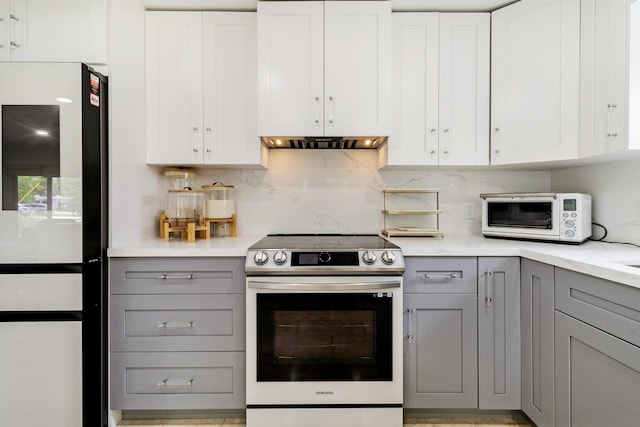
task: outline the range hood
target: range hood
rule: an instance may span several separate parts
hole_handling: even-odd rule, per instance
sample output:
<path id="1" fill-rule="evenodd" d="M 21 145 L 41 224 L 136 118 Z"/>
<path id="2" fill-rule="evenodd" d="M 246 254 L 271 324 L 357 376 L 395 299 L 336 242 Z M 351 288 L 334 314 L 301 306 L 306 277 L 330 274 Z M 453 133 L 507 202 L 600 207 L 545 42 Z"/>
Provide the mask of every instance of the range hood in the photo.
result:
<path id="1" fill-rule="evenodd" d="M 261 141 L 264 146 L 270 149 L 373 149 L 377 149 L 383 146 L 387 141 L 387 137 L 261 137 Z"/>

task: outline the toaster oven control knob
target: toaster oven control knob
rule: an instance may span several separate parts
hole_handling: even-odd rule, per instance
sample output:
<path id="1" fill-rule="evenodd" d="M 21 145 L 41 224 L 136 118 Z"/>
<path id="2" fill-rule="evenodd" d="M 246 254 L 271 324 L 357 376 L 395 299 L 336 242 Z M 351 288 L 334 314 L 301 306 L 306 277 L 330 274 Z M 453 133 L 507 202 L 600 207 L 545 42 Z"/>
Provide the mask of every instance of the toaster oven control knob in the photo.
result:
<path id="1" fill-rule="evenodd" d="M 565 233 L 565 234 L 568 238 L 572 238 L 575 237 L 575 232 L 571 230 L 567 230 Z"/>
<path id="2" fill-rule="evenodd" d="M 374 264 L 377 259 L 377 257 L 373 251 L 365 251 L 362 256 L 362 259 L 365 264 L 369 265 Z"/>
<path id="3" fill-rule="evenodd" d="M 280 265 L 284 264 L 287 260 L 287 254 L 283 251 L 279 251 L 275 253 L 273 259 L 276 264 Z"/>
<path id="4" fill-rule="evenodd" d="M 381 257 L 381 258 L 384 264 L 390 265 L 394 263 L 396 259 L 396 257 L 393 252 L 389 251 L 384 251 Z"/>
<path id="5" fill-rule="evenodd" d="M 254 262 L 258 265 L 263 265 L 267 263 L 268 259 L 269 258 L 267 253 L 263 251 L 258 251 L 254 256 Z"/>
<path id="6" fill-rule="evenodd" d="M 568 227 L 573 227 L 575 226 L 575 222 L 572 220 L 569 220 L 565 221 L 565 226 Z"/>

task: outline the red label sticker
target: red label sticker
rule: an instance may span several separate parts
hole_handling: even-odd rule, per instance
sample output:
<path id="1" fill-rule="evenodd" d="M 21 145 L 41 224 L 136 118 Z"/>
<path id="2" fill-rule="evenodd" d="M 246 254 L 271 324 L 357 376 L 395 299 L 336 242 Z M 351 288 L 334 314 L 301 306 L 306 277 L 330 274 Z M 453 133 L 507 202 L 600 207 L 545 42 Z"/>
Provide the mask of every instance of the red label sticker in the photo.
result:
<path id="1" fill-rule="evenodd" d="M 98 76 L 94 75 L 95 74 L 90 74 L 90 83 L 91 87 L 99 88 L 99 80 Z"/>

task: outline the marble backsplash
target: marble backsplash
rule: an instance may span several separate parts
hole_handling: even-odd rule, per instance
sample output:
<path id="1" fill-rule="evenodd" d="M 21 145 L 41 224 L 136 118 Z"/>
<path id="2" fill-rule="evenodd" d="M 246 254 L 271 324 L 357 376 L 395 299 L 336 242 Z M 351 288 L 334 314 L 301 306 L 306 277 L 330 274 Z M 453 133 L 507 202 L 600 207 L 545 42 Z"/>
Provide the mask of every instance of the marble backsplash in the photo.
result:
<path id="1" fill-rule="evenodd" d="M 440 189 L 440 209 L 444 211 L 440 216 L 440 230 L 445 234 L 480 234 L 480 193 L 510 191 L 548 191 L 550 187 L 550 173 L 542 171 L 511 171 L 480 168 L 450 169 L 434 168 L 418 170 L 377 170 L 377 152 L 361 150 L 274 150 L 270 152 L 269 170 L 239 169 L 199 169 L 194 188 L 217 182 L 235 186 L 236 210 L 238 217 L 238 232 L 248 234 L 285 233 L 379 233 L 383 227 L 383 189 Z M 162 169 L 158 169 L 158 212 L 164 202 L 164 188 L 162 184 Z M 464 203 L 473 203 L 476 219 L 464 219 Z M 433 219 L 425 216 L 423 220 L 427 222 Z M 421 219 L 411 218 L 415 222 Z"/>

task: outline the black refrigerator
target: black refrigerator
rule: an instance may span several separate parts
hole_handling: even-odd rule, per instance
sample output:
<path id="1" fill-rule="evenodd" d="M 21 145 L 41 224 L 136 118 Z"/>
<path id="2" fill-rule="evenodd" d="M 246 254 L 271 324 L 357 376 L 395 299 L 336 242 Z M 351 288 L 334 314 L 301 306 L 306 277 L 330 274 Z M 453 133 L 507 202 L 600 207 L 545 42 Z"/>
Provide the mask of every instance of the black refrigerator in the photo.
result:
<path id="1" fill-rule="evenodd" d="M 2 192 L 0 216 L 0 397 L 1 424 L 16 427 L 31 427 L 35 426 L 94 427 L 107 425 L 107 259 L 108 230 L 107 79 L 83 63 L 20 63 L 0 62 L 0 137 L 2 170 L 0 188 Z"/>

